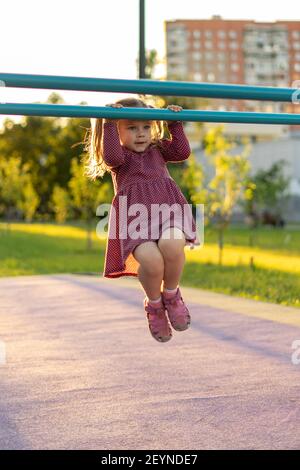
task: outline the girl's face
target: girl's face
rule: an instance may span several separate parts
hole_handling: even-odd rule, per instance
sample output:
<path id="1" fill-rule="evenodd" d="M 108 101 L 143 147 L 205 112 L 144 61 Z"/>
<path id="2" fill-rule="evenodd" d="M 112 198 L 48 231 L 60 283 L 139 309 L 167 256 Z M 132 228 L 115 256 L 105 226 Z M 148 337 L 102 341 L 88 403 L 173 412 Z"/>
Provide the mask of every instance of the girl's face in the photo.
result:
<path id="1" fill-rule="evenodd" d="M 137 152 L 144 152 L 151 143 L 151 128 L 152 126 L 151 121 L 133 120 L 127 120 L 123 119 L 118 121 L 118 126 L 121 144 L 130 150 Z"/>

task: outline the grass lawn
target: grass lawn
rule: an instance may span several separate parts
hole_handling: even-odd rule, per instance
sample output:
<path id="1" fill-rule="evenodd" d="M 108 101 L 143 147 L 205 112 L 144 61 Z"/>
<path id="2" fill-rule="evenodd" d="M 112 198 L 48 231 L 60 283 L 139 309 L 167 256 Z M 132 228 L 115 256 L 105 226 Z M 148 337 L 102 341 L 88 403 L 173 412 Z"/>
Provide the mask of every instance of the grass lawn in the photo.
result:
<path id="1" fill-rule="evenodd" d="M 225 247 L 223 257 L 223 266 L 218 266 L 218 253 L 216 233 L 212 229 L 205 230 L 205 243 L 203 248 L 192 250 L 186 249 L 186 263 L 181 281 L 181 285 L 208 289 L 219 292 L 292 306 L 300 308 L 300 226 L 290 226 L 283 230 L 263 228 L 255 231 L 253 245 L 249 247 L 249 229 L 239 226 L 232 226 L 225 235 Z M 94 228 L 92 235 L 93 247 L 89 252 L 86 248 L 86 232 L 81 223 L 65 224 L 11 223 L 11 231 L 7 232 L 5 223 L 0 223 L 0 276 L 10 276 L 55 273 L 85 273 L 92 272 L 102 274 L 106 242 L 105 235 L 99 238 Z M 251 256 L 253 260 L 253 267 L 249 264 Z"/>

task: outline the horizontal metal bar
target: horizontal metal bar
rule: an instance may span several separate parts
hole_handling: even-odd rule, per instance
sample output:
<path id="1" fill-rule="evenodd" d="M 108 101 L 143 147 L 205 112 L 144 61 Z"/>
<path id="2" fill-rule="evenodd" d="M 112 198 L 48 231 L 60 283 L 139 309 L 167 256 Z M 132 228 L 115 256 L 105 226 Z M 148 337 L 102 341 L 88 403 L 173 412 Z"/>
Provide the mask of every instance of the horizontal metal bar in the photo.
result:
<path id="1" fill-rule="evenodd" d="M 125 108 L 102 107 L 79 105 L 36 104 L 10 103 L 0 104 L 0 114 L 11 115 L 50 116 L 57 117 L 75 117 L 98 118 L 125 119 L 148 120 L 161 120 L 172 121 L 176 120 L 185 121 L 212 122 L 227 123 L 225 122 L 246 123 L 273 124 L 300 124 L 300 114 L 293 114 L 283 113 L 279 114 L 267 113 L 241 112 L 208 111 L 190 110 L 184 110 L 176 112 L 167 109 L 143 108 Z"/>
<path id="2" fill-rule="evenodd" d="M 180 96 L 240 99 L 288 102 L 295 102 L 295 96 L 299 101 L 300 95 L 300 90 L 296 88 L 283 88 L 225 84 L 219 84 L 173 81 L 159 81 L 144 79 L 137 80 L 121 79 L 94 78 L 84 77 L 61 76 L 22 74 L 0 73 L 0 79 L 6 87 L 12 87 L 67 90 L 112 92 L 157 95 Z"/>

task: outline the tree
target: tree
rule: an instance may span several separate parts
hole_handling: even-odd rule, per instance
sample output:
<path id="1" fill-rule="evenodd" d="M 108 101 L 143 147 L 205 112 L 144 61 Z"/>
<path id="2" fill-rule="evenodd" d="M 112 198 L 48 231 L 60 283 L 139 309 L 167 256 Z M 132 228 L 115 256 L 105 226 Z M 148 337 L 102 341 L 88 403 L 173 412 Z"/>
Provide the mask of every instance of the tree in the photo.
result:
<path id="1" fill-rule="evenodd" d="M 204 179 L 204 173 L 203 166 L 199 163 L 197 161 L 193 152 L 188 159 L 186 163 L 186 167 L 183 172 L 181 180 L 183 186 L 188 192 L 188 199 L 195 203 L 199 202 L 199 194 L 203 187 Z M 198 195 L 198 197 L 195 196 Z"/>
<path id="2" fill-rule="evenodd" d="M 243 152 L 239 155 L 233 155 L 228 152 L 234 148 L 234 144 L 226 140 L 223 134 L 224 126 L 218 126 L 209 130 L 204 139 L 205 152 L 210 162 L 215 167 L 215 175 L 208 184 L 206 190 L 202 191 L 201 196 L 205 201 L 206 207 L 206 212 L 211 222 L 216 226 L 218 233 L 219 259 L 219 264 L 222 265 L 222 260 L 224 241 L 224 232 L 229 225 L 231 220 L 233 209 L 241 196 L 243 196 L 246 190 L 246 183 L 250 168 L 248 158 L 250 147 L 245 146 Z M 195 195 L 194 199 L 198 199 Z"/>
<path id="3" fill-rule="evenodd" d="M 80 163 L 76 158 L 73 158 L 71 164 L 71 174 L 72 176 L 68 184 L 71 196 L 71 205 L 78 215 L 78 218 L 86 222 L 87 228 L 87 248 L 91 250 L 92 244 L 91 230 L 93 218 L 95 217 L 97 206 L 102 203 L 106 203 L 111 200 L 113 196 L 111 184 L 107 182 L 91 181 L 84 174 L 84 166 L 85 162 L 83 158 Z"/>
<path id="4" fill-rule="evenodd" d="M 278 217 L 282 217 L 284 210 L 284 204 L 289 196 L 288 190 L 290 182 L 290 178 L 284 176 L 284 166 L 288 163 L 283 160 L 279 160 L 272 165 L 268 170 L 258 170 L 251 179 L 253 186 L 248 206 L 244 206 L 245 210 L 253 214 L 257 214 L 260 218 L 263 211 L 266 210 L 270 211 L 274 215 Z"/>
<path id="5" fill-rule="evenodd" d="M 56 222 L 60 223 L 64 223 L 71 214 L 71 200 L 70 196 L 68 192 L 65 188 L 59 187 L 61 186 L 55 184 L 50 203 L 50 207 L 55 214 L 55 218 Z"/>
<path id="6" fill-rule="evenodd" d="M 145 55 L 145 79 L 152 79 L 154 78 L 156 66 L 160 63 L 158 56 L 157 50 L 153 49 L 149 50 L 146 50 Z M 136 59 L 137 72 L 139 72 L 139 58 Z"/>
<path id="7" fill-rule="evenodd" d="M 32 222 L 33 219 L 40 201 L 39 197 L 37 193 L 32 184 L 30 174 L 28 173 L 25 175 L 23 175 L 22 182 L 22 194 L 21 199 L 18 204 L 18 206 L 23 213 L 25 218 L 26 222 Z"/>
<path id="8" fill-rule="evenodd" d="M 23 215 L 26 221 L 31 221 L 36 211 L 36 209 L 39 203 L 39 198 L 34 188 L 31 180 L 31 176 L 29 172 L 30 167 L 27 163 L 22 165 L 20 157 L 15 155 L 8 159 L 0 158 L 0 212 L 7 218 L 7 229 L 10 230 L 10 221 L 15 217 L 19 215 Z"/>
<path id="9" fill-rule="evenodd" d="M 13 155 L 20 156 L 22 163 L 30 164 L 30 170 L 32 183 L 37 192 L 40 199 L 37 216 L 41 218 L 49 218 L 51 199 L 55 184 L 65 189 L 71 176 L 70 169 L 72 157 L 79 159 L 78 145 L 83 144 L 83 130 L 89 126 L 89 120 L 85 118 L 64 118 L 29 116 L 25 116 L 20 123 L 16 123 L 9 119 L 5 120 L 3 129 L 0 135 L 0 155 L 7 160 Z M 47 99 L 47 103 L 60 104 L 64 102 L 58 93 L 51 93 Z"/>
<path id="10" fill-rule="evenodd" d="M 146 66 L 145 71 L 146 79 L 150 79 L 154 78 L 155 73 L 155 69 L 159 62 L 158 57 L 157 50 L 153 49 L 146 51 Z"/>

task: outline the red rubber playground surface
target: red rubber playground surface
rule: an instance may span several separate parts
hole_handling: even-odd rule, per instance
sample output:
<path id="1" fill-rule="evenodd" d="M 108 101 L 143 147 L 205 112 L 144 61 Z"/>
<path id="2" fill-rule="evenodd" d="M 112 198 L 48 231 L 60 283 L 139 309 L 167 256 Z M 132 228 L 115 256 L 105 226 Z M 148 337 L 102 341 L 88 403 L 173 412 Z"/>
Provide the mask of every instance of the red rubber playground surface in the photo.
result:
<path id="1" fill-rule="evenodd" d="M 0 449 L 7 449 L 204 449 L 298 449 L 300 445 L 300 354 L 293 347 L 300 338 L 300 310 L 188 288 L 180 287 L 192 317 L 191 329 L 176 333 L 168 343 L 158 343 L 150 336 L 143 308 L 144 293 L 136 279 L 105 279 L 100 276 L 57 274 L 0 278 L 0 342 L 2 354 L 0 365 Z"/>

